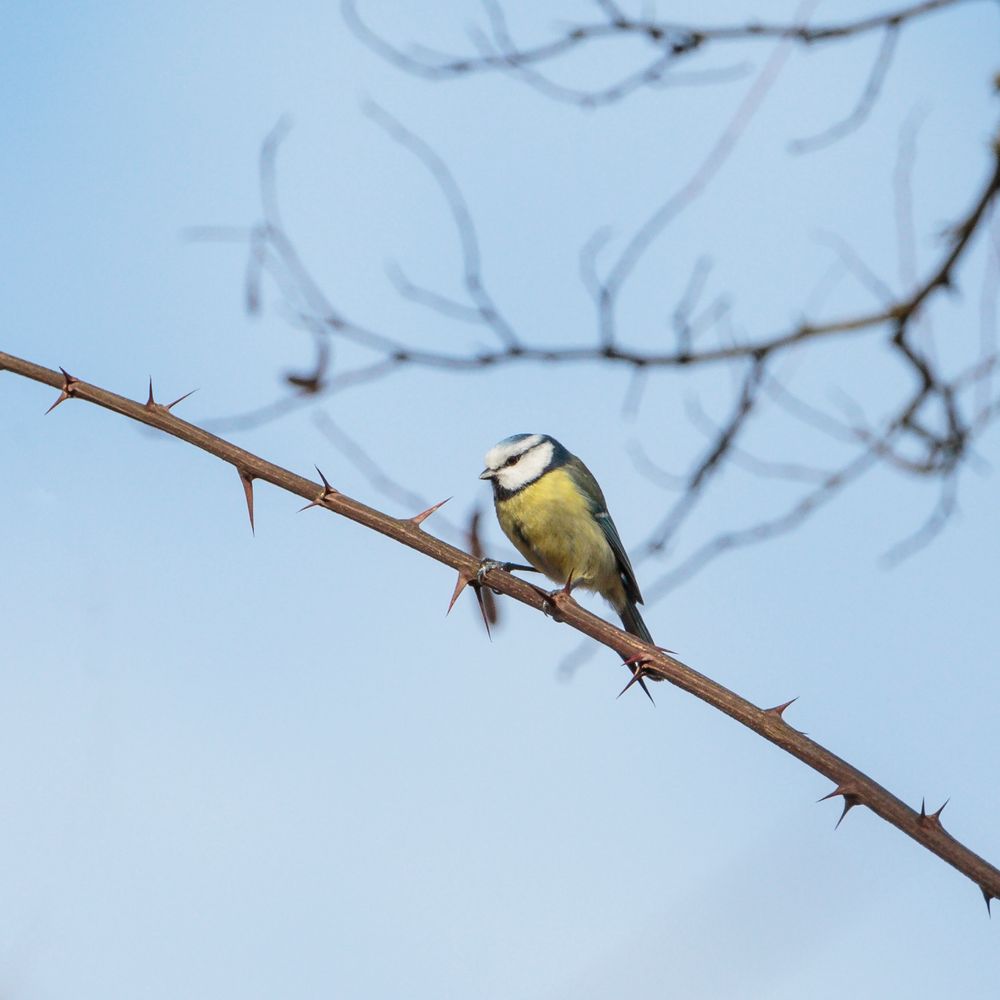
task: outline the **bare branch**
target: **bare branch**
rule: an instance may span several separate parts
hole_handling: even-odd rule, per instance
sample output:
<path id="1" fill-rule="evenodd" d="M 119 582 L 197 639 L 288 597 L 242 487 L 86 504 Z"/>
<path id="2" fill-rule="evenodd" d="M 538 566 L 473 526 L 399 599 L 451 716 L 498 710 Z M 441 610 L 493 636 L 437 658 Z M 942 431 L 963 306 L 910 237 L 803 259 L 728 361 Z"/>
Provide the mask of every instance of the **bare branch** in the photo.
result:
<path id="1" fill-rule="evenodd" d="M 333 307 L 310 276 L 285 232 L 270 226 L 265 230 L 270 252 L 267 268 L 281 285 L 290 304 L 298 303 L 300 322 L 314 332 L 343 339 L 384 356 L 380 362 L 323 382 L 314 395 L 324 395 L 389 374 L 404 364 L 460 373 L 517 363 L 607 363 L 639 368 L 688 368 L 770 356 L 823 339 L 872 332 L 889 325 L 900 342 L 897 349 L 913 365 L 905 332 L 934 294 L 951 286 L 963 255 L 1000 190 L 1000 133 L 993 139 L 991 173 L 968 213 L 952 226 L 949 247 L 925 278 L 906 297 L 894 299 L 877 310 L 821 321 L 803 321 L 790 328 L 752 340 L 699 349 L 682 348 L 664 352 L 638 350 L 615 343 L 613 317 L 615 296 L 648 246 L 689 197 L 697 193 L 730 147 L 756 100 L 750 93 L 726 134 L 707 157 L 700 172 L 638 230 L 612 266 L 603 284 L 595 275 L 592 262 L 607 233 L 601 230 L 581 252 L 581 270 L 599 301 L 600 344 L 565 345 L 523 344 L 505 321 L 484 286 L 474 231 L 464 225 L 469 213 L 449 173 L 440 174 L 441 162 L 424 143 L 386 117 L 383 122 L 392 135 L 422 158 L 448 195 L 463 242 L 465 284 L 476 311 L 505 344 L 499 349 L 448 352 L 413 348 L 400 337 L 383 335 L 348 318 Z M 284 400 L 240 420 L 244 427 L 292 410 L 298 404 Z M 249 240 L 257 230 L 231 228 L 198 229 L 199 237 Z M 716 321 L 729 305 L 719 299 L 693 326 Z M 433 307 L 453 314 L 458 303 L 435 299 Z"/>
<path id="2" fill-rule="evenodd" d="M 599 4 L 605 19 L 572 24 L 547 41 L 527 46 L 515 46 L 504 26 L 496 48 L 483 47 L 475 54 L 453 55 L 408 51 L 398 48 L 368 26 L 359 13 L 356 0 L 342 0 L 343 15 L 348 26 L 365 45 L 398 68 L 430 80 L 444 80 L 482 72 L 519 70 L 521 78 L 553 97 L 586 105 L 579 92 L 552 83 L 533 67 L 557 61 L 568 55 L 601 42 L 628 37 L 653 47 L 659 54 L 636 76 L 630 73 L 605 89 L 606 100 L 614 100 L 649 84 L 655 85 L 674 63 L 703 53 L 715 44 L 763 41 L 786 41 L 806 46 L 861 37 L 872 32 L 883 32 L 883 49 L 889 34 L 896 34 L 903 25 L 926 16 L 974 0 L 925 0 L 867 17 L 811 26 L 801 14 L 788 24 L 749 21 L 742 24 L 697 24 L 666 21 L 651 17 L 629 18 L 613 4 Z M 865 91 L 877 93 L 890 58 L 879 57 Z M 495 34 L 503 9 L 493 2 L 488 10 Z M 865 96 L 853 116 L 867 113 Z"/>
<path id="3" fill-rule="evenodd" d="M 786 511 L 777 516 L 763 520 L 748 527 L 720 533 L 699 547 L 675 567 L 645 588 L 650 600 L 657 600 L 689 580 L 698 572 L 721 555 L 729 551 L 766 541 L 792 530 L 800 525 L 817 510 L 834 498 L 842 488 L 860 477 L 874 465 L 878 458 L 875 449 L 870 449 L 827 477 L 819 486 L 807 493 Z"/>
<path id="4" fill-rule="evenodd" d="M 856 106 L 847 117 L 815 135 L 795 140 L 788 145 L 791 152 L 798 153 L 812 152 L 830 145 L 860 127 L 868 117 L 877 100 L 892 60 L 900 31 L 900 21 L 888 21 L 885 27 L 881 44 L 879 48 L 866 85 Z"/>
<path id="5" fill-rule="evenodd" d="M 689 86 L 729 82 L 747 74 L 748 67 L 742 64 L 734 66 L 687 72 L 682 74 L 675 71 L 675 64 L 692 50 L 685 45 L 671 46 L 662 50 L 639 69 L 623 75 L 605 87 L 586 89 L 568 86 L 555 82 L 521 59 L 520 51 L 511 38 L 502 7 L 493 0 L 483 0 L 490 21 L 493 45 L 483 44 L 479 46 L 483 59 L 502 59 L 499 65 L 545 96 L 588 109 L 614 104 L 645 87 L 662 87 L 669 84 Z"/>
<path id="6" fill-rule="evenodd" d="M 719 470 L 754 409 L 765 373 L 764 358 L 755 358 L 745 375 L 732 413 L 700 460 L 694 465 L 685 482 L 682 494 L 657 528 L 653 530 L 649 539 L 637 552 L 639 558 L 665 549 L 698 502 L 711 477 Z"/>
<path id="7" fill-rule="evenodd" d="M 674 218 L 698 197 L 729 157 L 786 61 L 789 51 L 788 46 L 779 46 L 773 53 L 747 92 L 728 125 L 714 144 L 688 182 L 657 208 L 634 233 L 602 282 L 597 300 L 599 339 L 604 350 L 613 348 L 616 340 L 615 307 L 622 289 L 641 259 Z"/>
<path id="8" fill-rule="evenodd" d="M 427 143 L 406 128 L 383 109 L 374 104 L 368 104 L 368 115 L 381 126 L 392 139 L 415 155 L 430 173 L 446 200 L 460 240 L 464 265 L 464 286 L 484 325 L 491 329 L 506 348 L 515 352 L 518 348 L 518 338 L 503 316 L 483 284 L 481 268 L 481 257 L 477 233 L 470 212 L 459 187 L 444 162 Z"/>
<path id="9" fill-rule="evenodd" d="M 955 511 L 957 502 L 957 477 L 953 473 L 942 480 L 938 501 L 924 523 L 915 532 L 893 545 L 883 556 L 883 563 L 889 567 L 893 567 L 929 545 L 940 533 Z"/>
<path id="10" fill-rule="evenodd" d="M 892 305 L 895 296 L 892 290 L 862 258 L 858 252 L 842 237 L 835 233 L 821 232 L 816 234 L 816 239 L 832 248 L 846 271 L 855 276 L 859 283 L 869 291 L 873 298 L 884 306 Z"/>
<path id="11" fill-rule="evenodd" d="M 742 468 L 756 476 L 795 482 L 818 483 L 824 482 L 831 475 L 830 471 L 798 463 L 770 461 L 752 454 L 734 443 L 729 444 L 727 459 L 732 465 Z M 687 407 L 692 423 L 708 437 L 720 435 L 722 429 L 707 416 L 695 399 Z"/>

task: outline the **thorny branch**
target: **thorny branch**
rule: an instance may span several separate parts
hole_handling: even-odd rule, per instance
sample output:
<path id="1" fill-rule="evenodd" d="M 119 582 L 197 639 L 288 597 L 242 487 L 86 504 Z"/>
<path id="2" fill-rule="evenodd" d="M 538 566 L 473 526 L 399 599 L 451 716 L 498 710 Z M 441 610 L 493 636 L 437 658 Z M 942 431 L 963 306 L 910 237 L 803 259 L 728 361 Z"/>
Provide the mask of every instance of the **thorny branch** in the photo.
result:
<path id="1" fill-rule="evenodd" d="M 940 811 L 928 814 L 922 802 L 918 813 L 864 773 L 792 727 L 783 719 L 790 702 L 764 710 L 667 654 L 586 611 L 574 602 L 565 600 L 558 603 L 559 620 L 631 660 L 644 677 L 668 681 L 718 709 L 835 783 L 835 789 L 823 798 L 843 797 L 842 819 L 851 808 L 862 804 L 978 884 L 987 904 L 1000 896 L 1000 871 L 949 834 L 941 824 Z M 477 558 L 423 532 L 421 524 L 440 504 L 409 518 L 394 518 L 340 493 L 321 475 L 321 485 L 269 462 L 177 417 L 171 409 L 179 400 L 167 406 L 155 402 L 151 388 L 145 404 L 116 394 L 61 371 L 54 371 L 0 351 L 0 368 L 59 390 L 59 396 L 49 411 L 70 400 L 83 400 L 116 412 L 199 448 L 233 466 L 245 490 L 252 523 L 253 482 L 260 479 L 306 500 L 308 507 L 321 507 L 395 540 L 459 572 L 456 596 L 467 583 L 479 591 Z M 491 569 L 485 576 L 485 586 L 551 615 L 554 605 L 545 592 L 501 570 Z"/>

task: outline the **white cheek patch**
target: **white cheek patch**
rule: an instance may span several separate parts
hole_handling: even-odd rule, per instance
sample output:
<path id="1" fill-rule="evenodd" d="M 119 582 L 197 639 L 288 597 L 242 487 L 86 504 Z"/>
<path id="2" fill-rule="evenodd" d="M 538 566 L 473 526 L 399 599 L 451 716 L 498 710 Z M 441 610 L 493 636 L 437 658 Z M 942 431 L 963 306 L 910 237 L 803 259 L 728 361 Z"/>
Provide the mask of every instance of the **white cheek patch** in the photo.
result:
<path id="1" fill-rule="evenodd" d="M 553 444 L 549 441 L 542 441 L 523 454 L 519 461 L 508 468 L 501 468 L 496 477 L 498 483 L 504 490 L 514 491 L 540 477 L 550 465 L 554 451 Z"/>
<path id="2" fill-rule="evenodd" d="M 509 458 L 527 451 L 542 441 L 542 435 L 535 434 L 513 441 L 504 441 L 494 446 L 485 456 L 485 465 L 488 470 L 500 470 Z"/>

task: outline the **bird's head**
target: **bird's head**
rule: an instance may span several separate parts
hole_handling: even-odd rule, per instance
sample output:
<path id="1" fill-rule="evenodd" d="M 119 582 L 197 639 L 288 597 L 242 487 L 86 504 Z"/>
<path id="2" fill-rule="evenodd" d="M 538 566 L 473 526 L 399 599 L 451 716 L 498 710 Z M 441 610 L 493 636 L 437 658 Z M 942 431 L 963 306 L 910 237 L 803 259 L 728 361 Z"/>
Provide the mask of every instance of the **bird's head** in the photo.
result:
<path id="1" fill-rule="evenodd" d="M 480 474 L 481 479 L 492 480 L 497 491 L 504 493 L 513 493 L 537 479 L 560 461 L 566 451 L 553 438 L 543 434 L 517 434 L 500 441 L 485 456 L 485 468 Z"/>

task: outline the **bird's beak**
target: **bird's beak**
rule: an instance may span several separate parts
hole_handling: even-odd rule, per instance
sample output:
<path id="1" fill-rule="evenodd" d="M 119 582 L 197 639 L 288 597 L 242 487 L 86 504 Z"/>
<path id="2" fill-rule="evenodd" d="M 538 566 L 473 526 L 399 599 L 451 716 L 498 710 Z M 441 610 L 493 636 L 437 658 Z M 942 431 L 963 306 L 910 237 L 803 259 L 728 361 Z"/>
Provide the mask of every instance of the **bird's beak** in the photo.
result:
<path id="1" fill-rule="evenodd" d="M 488 468 L 484 469 L 479 475 L 480 480 L 486 480 L 490 479 L 494 477 L 494 472 Z"/>

